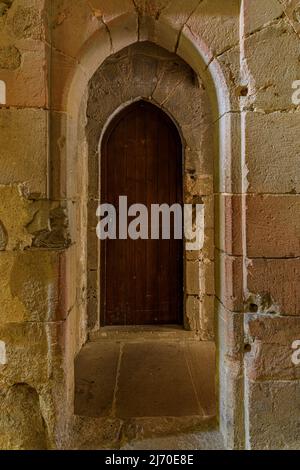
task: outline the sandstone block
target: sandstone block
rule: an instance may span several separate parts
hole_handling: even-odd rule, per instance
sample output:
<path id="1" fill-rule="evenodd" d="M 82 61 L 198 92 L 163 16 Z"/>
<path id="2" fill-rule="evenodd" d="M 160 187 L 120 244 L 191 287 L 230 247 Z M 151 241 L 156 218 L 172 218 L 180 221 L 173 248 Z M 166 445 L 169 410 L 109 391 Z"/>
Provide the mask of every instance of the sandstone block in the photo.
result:
<path id="1" fill-rule="evenodd" d="M 215 240 L 217 248 L 230 255 L 239 256 L 243 255 L 242 225 L 243 196 L 237 195 L 220 194 L 220 195 L 215 196 L 215 202 L 217 217 L 219 224 L 219 229 Z"/>
<path id="2" fill-rule="evenodd" d="M 24 249 L 30 247 L 32 243 L 32 235 L 28 232 L 27 227 L 32 220 L 34 212 L 33 205 L 31 201 L 24 197 L 21 186 L 0 186 L 0 198 L 1 202 L 0 209 L 0 238 L 2 241 L 0 244 L 2 250 Z"/>
<path id="3" fill-rule="evenodd" d="M 256 311 L 271 311 L 287 315 L 299 315 L 300 296 L 299 292 L 300 272 L 300 259 L 254 259 L 249 261 L 248 266 L 247 287 L 250 297 L 253 297 Z"/>
<path id="4" fill-rule="evenodd" d="M 268 23 L 278 18 L 282 15 L 283 11 L 283 7 L 278 0 L 266 0 L 262 2 L 259 0 L 244 0 L 244 10 L 242 13 L 244 17 L 244 32 L 245 36 L 250 34 L 261 28 Z"/>
<path id="5" fill-rule="evenodd" d="M 244 330 L 243 326 L 244 320 L 244 313 L 235 313 L 228 310 L 219 302 L 217 303 L 218 315 L 218 342 L 220 353 L 224 359 L 236 361 L 240 361 L 243 359 L 244 349 Z"/>
<path id="6" fill-rule="evenodd" d="M 283 19 L 260 30 L 246 38 L 244 43 L 245 57 L 245 74 L 250 77 L 248 88 L 249 92 L 244 102 L 245 106 L 250 106 L 256 111 L 261 110 L 274 111 L 284 109 L 293 108 L 292 99 L 292 91 L 291 87 L 293 82 L 299 79 L 299 55 L 298 38 L 290 23 Z M 288 68 L 286 59 L 288 56 Z"/>
<path id="7" fill-rule="evenodd" d="M 52 43 L 55 48 L 63 52 L 64 54 L 74 58 L 79 56 L 79 52 L 86 42 L 97 30 L 102 25 L 101 21 L 102 15 L 98 14 L 96 9 L 90 8 L 94 6 L 95 2 L 91 1 L 89 3 L 83 0 L 77 0 L 75 9 L 73 0 L 65 0 L 61 2 L 54 2 L 51 9 L 52 25 Z"/>
<path id="8" fill-rule="evenodd" d="M 246 354 L 246 369 L 247 377 L 252 381 L 289 380 L 300 379 L 300 368 L 292 362 L 292 356 L 294 351 L 292 347 L 293 342 L 300 339 L 300 317 L 287 317 L 258 316 L 249 314 L 246 319 L 246 330 L 251 346 L 251 351 Z"/>
<path id="9" fill-rule="evenodd" d="M 61 366 L 61 361 L 62 347 L 61 328 L 54 324 L 46 325 L 38 323 L 12 323 L 0 326 L 0 338 L 6 345 L 7 365 L 1 370 L 1 379 L 0 383 L 1 387 L 10 387 L 17 383 L 26 383 L 38 388 L 49 383 L 52 374 L 58 372 L 57 367 Z"/>
<path id="10" fill-rule="evenodd" d="M 0 160 L 1 171 L 0 178 L 0 184 L 4 184 L 23 183 L 28 187 L 28 191 L 32 194 L 37 194 L 45 196 L 47 188 L 47 155 L 48 141 L 47 137 L 48 125 L 48 114 L 45 110 L 23 109 L 0 109 L 0 127 L 1 137 Z"/>
<path id="11" fill-rule="evenodd" d="M 199 262 L 197 261 L 188 261 L 186 264 L 186 290 L 187 294 L 194 295 L 199 295 L 200 291 L 200 281 Z"/>
<path id="12" fill-rule="evenodd" d="M 292 381 L 256 383 L 248 381 L 246 391 L 248 408 L 247 415 L 247 421 L 249 424 L 246 440 L 247 449 L 256 450 L 299 449 L 300 432 L 299 427 L 300 395 L 300 381 Z"/>
<path id="13" fill-rule="evenodd" d="M 300 174 L 294 170 L 299 164 L 299 150 L 298 139 L 294 137 L 297 135 L 300 125 L 300 113 L 276 113 L 264 114 L 247 112 L 245 116 L 245 161 L 248 172 L 247 177 L 248 185 L 248 192 L 255 193 L 300 193 Z"/>
<path id="14" fill-rule="evenodd" d="M 230 256 L 217 250 L 216 251 L 216 263 L 218 263 L 219 269 L 216 279 L 216 294 L 223 304 L 228 310 L 239 312 L 243 312 L 243 261 L 242 257 L 238 257 Z"/>
<path id="15" fill-rule="evenodd" d="M 207 45 L 210 48 L 212 55 L 219 55 L 226 50 L 238 43 L 239 39 L 239 2 L 235 0 L 230 0 L 221 3 L 217 0 L 203 0 L 198 6 L 188 21 L 187 25 L 193 33 L 195 37 L 200 37 Z"/>
<path id="16" fill-rule="evenodd" d="M 5 450 L 47 450 L 47 435 L 44 420 L 40 409 L 39 396 L 35 389 L 25 384 L 17 384 L 10 388 L 6 394 L 2 393 L 0 409 L 0 425 L 1 429 L 0 444 L 0 449 Z"/>
<path id="17" fill-rule="evenodd" d="M 296 257 L 300 255 L 300 220 L 299 216 L 300 206 L 300 197 L 297 195 L 255 195 L 247 197 L 246 202 L 247 207 L 246 212 L 246 223 L 247 253 L 249 257 L 268 257 L 273 258 Z"/>
<path id="18" fill-rule="evenodd" d="M 66 317 L 68 309 L 68 300 L 61 285 L 64 280 L 63 273 L 64 275 L 65 262 L 63 254 L 42 250 L 32 250 L 24 252 L 4 252 L 0 254 L 0 266 L 1 274 L 0 278 L 1 294 L 0 324 L 15 323 L 23 322 L 27 321 L 31 322 L 35 321 L 42 322 L 60 320 Z"/>
<path id="19" fill-rule="evenodd" d="M 48 74 L 47 63 L 50 53 L 49 46 L 45 45 L 42 41 L 28 39 L 26 40 L 20 40 L 16 42 L 17 50 L 20 56 L 20 62 L 18 67 L 10 68 L 1 66 L 1 58 L 0 61 L 0 78 L 6 82 L 7 86 L 7 96 L 6 103 L 8 106 L 23 107 L 36 107 L 43 108 L 48 105 Z"/>

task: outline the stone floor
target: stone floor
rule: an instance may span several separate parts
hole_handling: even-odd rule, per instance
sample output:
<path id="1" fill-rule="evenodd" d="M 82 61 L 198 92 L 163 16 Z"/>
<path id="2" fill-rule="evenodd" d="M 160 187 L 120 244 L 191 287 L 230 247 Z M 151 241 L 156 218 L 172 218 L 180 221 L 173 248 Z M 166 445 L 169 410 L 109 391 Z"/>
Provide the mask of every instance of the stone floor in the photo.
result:
<path id="1" fill-rule="evenodd" d="M 201 342 L 192 334 L 179 329 L 169 330 L 162 328 L 155 329 L 121 330 L 108 329 L 102 332 L 102 336 L 86 344 L 76 359 L 75 370 L 76 383 L 75 410 L 76 415 L 92 417 L 107 417 L 125 419 L 145 417 L 178 417 L 197 416 L 205 419 L 215 416 L 215 348 L 213 343 Z"/>
<path id="2" fill-rule="evenodd" d="M 178 434 L 174 436 L 158 437 L 150 439 L 140 440 L 130 442 L 120 448 L 123 450 L 225 450 L 221 434 L 217 430 L 205 431 L 204 430 L 197 433 Z"/>
<path id="3" fill-rule="evenodd" d="M 223 442 L 216 428 L 215 365 L 215 345 L 209 342 L 200 342 L 195 334 L 175 327 L 140 328 L 106 328 L 91 337 L 78 356 L 75 363 L 75 448 L 88 449 L 106 448 L 131 450 L 138 449 L 158 450 L 163 449 L 223 449 Z"/>

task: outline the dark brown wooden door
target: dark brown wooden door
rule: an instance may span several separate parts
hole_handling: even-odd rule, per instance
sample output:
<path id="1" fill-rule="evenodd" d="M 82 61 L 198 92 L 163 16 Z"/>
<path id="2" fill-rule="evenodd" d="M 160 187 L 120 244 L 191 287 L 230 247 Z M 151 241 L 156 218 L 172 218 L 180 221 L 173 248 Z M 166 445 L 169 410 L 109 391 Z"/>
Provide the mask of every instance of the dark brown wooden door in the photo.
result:
<path id="1" fill-rule="evenodd" d="M 103 139 L 101 167 L 101 201 L 118 207 L 119 196 L 128 196 L 128 206 L 138 203 L 145 204 L 151 214 L 151 204 L 164 204 L 182 203 L 182 145 L 177 129 L 169 117 L 158 108 L 148 102 L 140 101 L 129 106 L 113 120 Z M 101 241 L 101 266 L 100 270 L 101 294 L 101 325 L 137 325 L 182 324 L 183 290 L 183 240 L 174 240 L 174 234 L 171 228 L 171 240 L 130 240 L 111 240 Z M 149 216 L 149 234 L 151 219 Z"/>

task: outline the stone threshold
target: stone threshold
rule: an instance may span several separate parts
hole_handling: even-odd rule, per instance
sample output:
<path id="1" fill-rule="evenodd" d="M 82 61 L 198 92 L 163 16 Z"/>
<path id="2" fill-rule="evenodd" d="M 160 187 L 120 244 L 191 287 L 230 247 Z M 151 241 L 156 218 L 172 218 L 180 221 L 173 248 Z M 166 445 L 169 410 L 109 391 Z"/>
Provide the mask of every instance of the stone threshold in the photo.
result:
<path id="1" fill-rule="evenodd" d="M 190 436 L 197 435 L 203 439 L 204 437 L 212 443 L 206 446 L 206 449 L 223 449 L 223 444 L 222 439 L 218 429 L 218 425 L 215 417 L 192 416 L 184 417 L 160 417 L 136 418 L 123 420 L 115 418 L 93 418 L 84 416 L 75 416 L 73 427 L 72 440 L 69 444 L 69 449 L 76 450 L 97 450 L 104 449 L 111 450 L 126 449 L 146 441 L 150 439 L 161 439 L 176 438 L 176 436 L 181 436 L 181 449 L 189 448 Z"/>
<path id="2" fill-rule="evenodd" d="M 174 325 L 155 326 L 149 325 L 151 326 L 122 326 L 104 327 L 97 331 L 89 333 L 89 342 L 95 342 L 101 340 L 135 342 L 159 340 L 178 341 L 201 341 L 199 332 L 187 330 L 180 326 Z"/>

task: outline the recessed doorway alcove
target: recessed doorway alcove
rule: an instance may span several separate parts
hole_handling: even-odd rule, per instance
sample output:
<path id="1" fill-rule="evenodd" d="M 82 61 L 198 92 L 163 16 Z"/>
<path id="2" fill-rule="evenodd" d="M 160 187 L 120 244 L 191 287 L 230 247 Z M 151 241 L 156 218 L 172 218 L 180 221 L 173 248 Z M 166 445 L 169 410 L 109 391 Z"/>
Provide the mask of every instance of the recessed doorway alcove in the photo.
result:
<path id="1" fill-rule="evenodd" d="M 213 423 L 216 415 L 214 321 L 214 230 L 212 114 L 206 88 L 190 67 L 175 55 L 151 43 L 144 42 L 133 45 L 108 58 L 96 72 L 90 82 L 86 105 L 85 131 L 83 136 L 89 167 L 88 195 L 87 264 L 88 293 L 87 306 L 89 340 L 77 357 L 75 364 L 75 414 L 92 418 L 122 420 L 155 420 L 154 429 L 158 430 L 163 420 L 172 418 L 177 428 L 192 428 L 202 423 Z M 96 237 L 96 209 L 100 203 L 112 204 L 118 208 L 119 196 L 128 196 L 128 205 L 142 203 L 149 208 L 151 204 L 203 204 L 205 213 L 204 226 L 204 245 L 201 250 L 188 251 L 183 240 L 109 240 L 99 242 Z"/>

